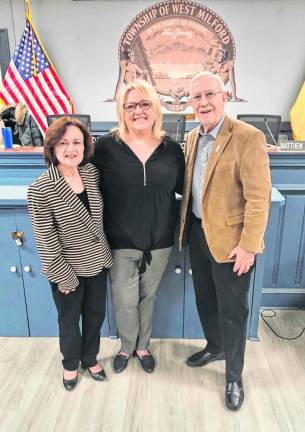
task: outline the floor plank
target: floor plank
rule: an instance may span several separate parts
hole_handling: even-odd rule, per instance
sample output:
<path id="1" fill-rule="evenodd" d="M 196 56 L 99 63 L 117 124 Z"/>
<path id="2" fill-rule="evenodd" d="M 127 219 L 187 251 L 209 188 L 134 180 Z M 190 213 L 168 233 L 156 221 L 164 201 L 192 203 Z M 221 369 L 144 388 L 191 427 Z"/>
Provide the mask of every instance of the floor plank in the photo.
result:
<path id="1" fill-rule="evenodd" d="M 0 432 L 70 432 L 202 432 L 299 432 L 305 432 L 305 335 L 294 341 L 286 341 L 278 338 L 260 321 L 260 342 L 247 341 L 246 363 L 244 378 L 246 397 L 242 409 L 236 413 L 228 411 L 224 405 L 224 362 L 217 362 L 202 368 L 191 369 L 185 365 L 185 358 L 203 345 L 201 340 L 152 340 L 151 348 L 158 360 L 156 372 L 150 375 L 141 370 L 137 359 L 132 359 L 126 371 L 117 376 L 112 370 L 110 361 L 119 348 L 119 340 L 102 339 L 100 356 L 109 377 L 107 384 L 93 381 L 87 373 L 80 372 L 80 382 L 74 392 L 67 393 L 62 386 L 62 371 L 57 338 L 0 338 Z M 269 320 L 274 328 L 285 336 L 294 336 L 305 326 L 305 311 L 279 311 L 277 317 Z"/>

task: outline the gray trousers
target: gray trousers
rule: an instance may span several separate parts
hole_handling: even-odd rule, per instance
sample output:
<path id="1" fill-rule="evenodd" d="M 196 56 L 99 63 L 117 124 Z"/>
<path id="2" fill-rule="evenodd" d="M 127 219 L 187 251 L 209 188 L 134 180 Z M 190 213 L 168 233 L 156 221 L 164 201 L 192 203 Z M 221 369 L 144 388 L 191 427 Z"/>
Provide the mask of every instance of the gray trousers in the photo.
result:
<path id="1" fill-rule="evenodd" d="M 143 274 L 139 274 L 139 268 L 142 258 L 143 252 L 131 249 L 120 249 L 112 250 L 114 263 L 110 269 L 110 275 L 112 290 L 112 297 L 115 315 L 119 336 L 121 340 L 121 350 L 131 355 L 135 350 L 144 350 L 148 347 L 152 330 L 152 324 L 156 294 L 162 277 L 168 262 L 172 247 L 151 251 L 152 257 L 150 265 L 146 264 L 146 270 Z"/>

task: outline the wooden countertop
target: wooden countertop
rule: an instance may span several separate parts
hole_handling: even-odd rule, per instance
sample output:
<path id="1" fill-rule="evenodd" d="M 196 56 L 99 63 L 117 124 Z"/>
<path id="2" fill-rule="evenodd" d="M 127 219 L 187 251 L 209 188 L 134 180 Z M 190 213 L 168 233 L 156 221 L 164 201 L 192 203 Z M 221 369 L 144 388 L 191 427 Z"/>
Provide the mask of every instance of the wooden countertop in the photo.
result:
<path id="1" fill-rule="evenodd" d="M 9 149 L 4 149 L 4 148 L 0 146 L 0 153 L 4 153 L 19 154 L 25 154 L 34 153 L 43 154 L 44 147 L 43 146 L 37 147 L 28 146 L 24 147 L 17 147 Z"/>

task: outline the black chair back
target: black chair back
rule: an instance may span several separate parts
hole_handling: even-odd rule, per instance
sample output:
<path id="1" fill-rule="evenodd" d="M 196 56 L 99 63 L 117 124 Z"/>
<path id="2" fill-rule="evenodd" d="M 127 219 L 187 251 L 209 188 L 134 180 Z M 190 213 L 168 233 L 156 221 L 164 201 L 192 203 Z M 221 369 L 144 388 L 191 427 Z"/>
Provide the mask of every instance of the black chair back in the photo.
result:
<path id="1" fill-rule="evenodd" d="M 239 114 L 236 118 L 254 126 L 263 132 L 266 138 L 267 144 L 278 145 L 278 140 L 280 131 L 281 121 L 281 115 L 257 114 Z"/>
<path id="2" fill-rule="evenodd" d="M 49 126 L 56 120 L 63 117 L 71 117 L 76 119 L 80 121 L 85 124 L 85 125 L 89 130 L 91 133 L 91 120 L 90 115 L 84 114 L 59 114 L 55 115 L 48 115 L 47 118 L 48 127 Z"/>

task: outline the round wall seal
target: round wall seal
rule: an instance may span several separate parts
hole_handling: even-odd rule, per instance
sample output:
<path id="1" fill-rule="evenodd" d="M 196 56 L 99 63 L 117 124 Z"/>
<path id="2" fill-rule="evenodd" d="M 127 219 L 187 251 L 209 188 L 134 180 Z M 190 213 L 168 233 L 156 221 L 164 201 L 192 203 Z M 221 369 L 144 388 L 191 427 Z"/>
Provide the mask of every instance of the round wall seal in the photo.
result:
<path id="1" fill-rule="evenodd" d="M 119 57 L 120 71 L 114 98 L 116 100 L 122 86 L 137 78 L 145 79 L 152 84 L 159 95 L 164 106 L 171 111 L 184 111 L 188 105 L 187 101 L 189 84 L 192 77 L 202 71 L 210 71 L 220 75 L 224 82 L 230 84 L 229 93 L 232 101 L 240 101 L 236 94 L 236 87 L 234 71 L 235 51 L 235 44 L 231 31 L 223 20 L 214 11 L 194 1 L 182 0 L 168 0 L 156 4 L 147 8 L 137 15 L 127 27 L 120 40 L 119 47 Z"/>

